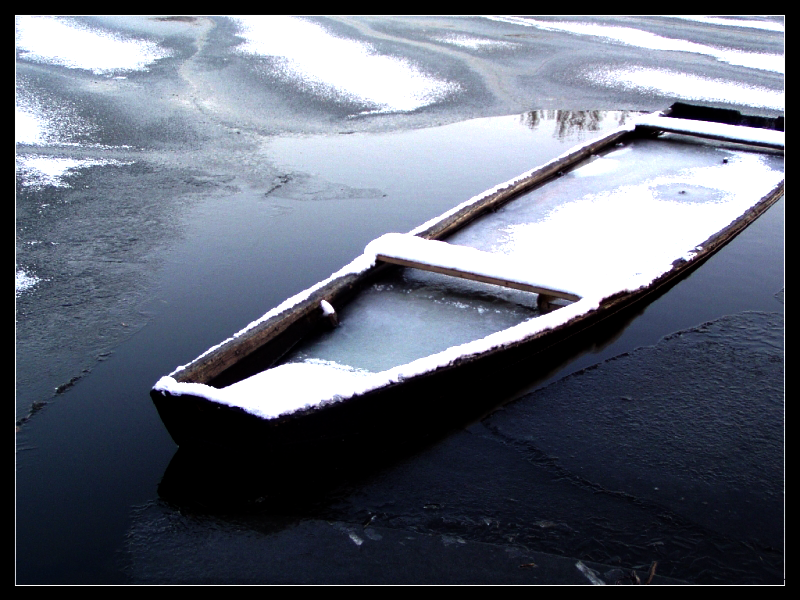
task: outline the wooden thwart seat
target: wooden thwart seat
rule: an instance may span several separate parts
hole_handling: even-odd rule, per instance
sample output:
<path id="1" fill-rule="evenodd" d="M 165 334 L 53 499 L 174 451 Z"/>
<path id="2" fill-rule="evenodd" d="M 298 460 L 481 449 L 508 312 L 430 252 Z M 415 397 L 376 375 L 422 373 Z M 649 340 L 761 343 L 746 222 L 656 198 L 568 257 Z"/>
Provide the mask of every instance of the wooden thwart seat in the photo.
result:
<path id="1" fill-rule="evenodd" d="M 377 260 L 404 266 L 535 293 L 540 295 L 576 301 L 581 298 L 580 294 L 535 281 L 530 276 L 531 268 L 518 259 L 434 240 L 428 240 L 414 235 L 391 233 L 380 237 L 369 244 L 366 249 L 366 253 L 374 253 Z"/>
<path id="2" fill-rule="evenodd" d="M 713 123 L 689 119 L 653 116 L 651 115 L 637 120 L 637 128 L 677 133 L 696 136 L 725 141 L 736 142 L 777 149 L 785 149 L 785 132 L 773 130 L 720 123 Z"/>

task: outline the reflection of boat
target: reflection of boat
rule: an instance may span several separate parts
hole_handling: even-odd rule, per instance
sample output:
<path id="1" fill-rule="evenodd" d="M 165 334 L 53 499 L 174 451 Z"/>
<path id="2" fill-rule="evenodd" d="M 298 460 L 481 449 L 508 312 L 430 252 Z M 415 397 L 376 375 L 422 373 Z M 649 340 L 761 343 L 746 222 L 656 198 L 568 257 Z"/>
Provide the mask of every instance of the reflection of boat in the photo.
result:
<path id="1" fill-rule="evenodd" d="M 755 122 L 734 112 L 675 105 L 670 113 L 649 116 L 574 149 L 548 163 L 469 200 L 407 234 L 387 234 L 368 244 L 365 253 L 323 282 L 291 298 L 227 340 L 157 382 L 150 394 L 167 428 L 180 446 L 233 448 L 323 444 L 396 429 L 401 421 L 422 421 L 461 408 L 462 393 L 504 384 L 504 369 L 522 356 L 528 358 L 587 330 L 669 284 L 710 256 L 775 202 L 783 192 L 783 132 L 766 128 L 778 121 Z"/>

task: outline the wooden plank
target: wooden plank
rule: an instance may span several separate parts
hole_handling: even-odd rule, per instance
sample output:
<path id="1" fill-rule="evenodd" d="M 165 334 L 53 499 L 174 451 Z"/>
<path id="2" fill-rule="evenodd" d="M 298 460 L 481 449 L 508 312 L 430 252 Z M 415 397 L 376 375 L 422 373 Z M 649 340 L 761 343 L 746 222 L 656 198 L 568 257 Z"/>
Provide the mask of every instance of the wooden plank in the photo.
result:
<path id="1" fill-rule="evenodd" d="M 722 123 L 780 131 L 784 131 L 785 120 L 783 115 L 775 117 L 770 117 L 751 115 L 743 115 L 740 111 L 728 108 L 723 108 L 692 104 L 681 102 L 676 102 L 663 111 L 660 116 L 697 120 L 701 121 Z"/>
<path id="2" fill-rule="evenodd" d="M 470 247 L 455 245 L 439 241 L 429 240 L 408 234 L 389 233 L 376 239 L 368 245 L 365 252 L 375 253 L 377 260 L 390 263 L 470 280 L 477 281 L 577 302 L 581 295 L 544 282 L 535 281 L 532 271 L 528 264 L 509 256 L 482 251 Z"/>
<path id="3" fill-rule="evenodd" d="M 461 278 L 515 289 L 534 293 L 547 295 L 572 301 L 580 300 L 580 296 L 572 293 L 539 285 L 534 285 L 523 282 L 489 276 L 462 270 L 434 265 L 381 255 L 377 255 L 378 260 L 385 262 Z"/>
<path id="4" fill-rule="evenodd" d="M 717 140 L 741 143 L 762 147 L 783 150 L 785 146 L 785 132 L 745 126 L 706 122 L 689 119 L 666 117 L 648 116 L 637 121 L 637 129 L 671 132 Z"/>

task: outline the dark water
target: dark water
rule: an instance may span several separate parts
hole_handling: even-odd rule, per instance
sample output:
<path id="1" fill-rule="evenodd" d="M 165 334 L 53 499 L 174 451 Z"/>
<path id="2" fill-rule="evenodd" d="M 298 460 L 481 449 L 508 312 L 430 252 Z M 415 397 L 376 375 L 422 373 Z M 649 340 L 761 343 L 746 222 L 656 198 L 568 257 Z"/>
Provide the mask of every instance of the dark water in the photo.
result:
<path id="1" fill-rule="evenodd" d="M 631 352 L 632 385 L 650 369 L 663 373 L 664 356 L 693 356 L 701 331 L 687 347 L 672 339 L 652 350 L 633 352 L 666 336 L 711 321 L 719 352 L 709 359 L 718 363 L 749 339 L 757 348 L 729 358 L 731 367 L 760 354 L 781 357 L 783 298 L 783 199 L 708 262 L 631 318 L 554 364 L 549 378 L 534 372 L 508 409 L 397 454 L 348 456 L 346 465 L 298 463 L 295 456 L 247 457 L 244 474 L 234 457 L 207 469 L 208 480 L 221 483 L 210 506 L 202 504 L 207 488 L 194 489 L 205 465 L 176 466 L 176 448 L 160 422 L 147 393 L 154 382 L 291 295 L 324 278 L 360 253 L 367 242 L 385 231 L 406 231 L 479 192 L 553 157 L 595 130 L 616 125 L 622 114 L 565 115 L 553 113 L 501 118 L 399 134 L 276 138 L 265 150 L 286 174 L 271 188 L 216 191 L 188 211 L 148 300 L 149 322 L 92 371 L 29 420 L 17 435 L 16 577 L 18 583 L 471 581 L 523 581 L 530 553 L 542 552 L 626 569 L 659 560 L 662 575 L 697 582 L 782 583 L 782 428 L 774 423 L 783 414 L 781 369 L 745 374 L 770 380 L 771 392 L 762 398 L 750 387 L 727 386 L 723 403 L 699 389 L 693 400 L 707 405 L 681 416 L 644 407 L 632 422 L 606 414 L 613 423 L 598 430 L 622 439 L 638 459 L 625 460 L 623 451 L 594 450 L 597 422 L 590 407 L 573 402 L 568 413 L 559 410 L 574 389 L 587 385 L 604 397 L 637 396 L 617 389 L 621 376 L 610 366 L 600 366 L 590 380 L 577 375 L 556 387 L 542 386 L 607 359 Z M 158 494 L 169 468 L 189 480 L 170 499 Z M 697 464 L 690 447 L 669 437 L 676 428 L 699 445 Z M 665 477 L 674 483 L 666 500 L 651 489 Z M 767 536 L 755 535 L 754 514 L 766 520 Z M 756 480 L 757 464 L 768 464 L 764 486 Z M 758 416 L 724 417 L 750 406 Z M 674 385 L 668 378 L 648 380 L 667 391 Z M 494 570 L 479 577 L 472 566 L 486 563 Z M 273 477 L 267 503 L 259 483 Z M 247 476 L 256 495 L 240 491 Z M 681 429 L 682 418 L 698 424 L 695 429 Z M 712 416 L 727 423 L 722 429 L 710 426 Z M 697 439 L 714 430 L 707 445 Z M 766 317 L 741 317 L 746 310 Z M 769 510 L 760 507 L 769 491 Z M 637 426 L 653 435 L 636 435 Z"/>

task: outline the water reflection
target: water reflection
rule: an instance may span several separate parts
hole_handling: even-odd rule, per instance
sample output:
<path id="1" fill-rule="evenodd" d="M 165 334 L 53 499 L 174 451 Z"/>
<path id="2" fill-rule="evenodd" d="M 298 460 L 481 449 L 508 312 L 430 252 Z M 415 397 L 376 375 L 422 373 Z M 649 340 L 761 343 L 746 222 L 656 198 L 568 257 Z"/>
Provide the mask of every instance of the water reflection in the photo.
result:
<path id="1" fill-rule="evenodd" d="M 254 514 L 278 516 L 288 514 L 310 518 L 379 473 L 424 451 L 454 432 L 461 430 L 502 406 L 544 385 L 569 365 L 593 363 L 596 355 L 615 342 L 644 309 L 647 304 L 637 303 L 592 327 L 545 349 L 533 348 L 505 354 L 501 363 L 486 367 L 486 376 L 473 378 L 468 384 L 452 380 L 426 383 L 392 398 L 372 402 L 372 406 L 386 405 L 376 413 L 361 409 L 348 415 L 352 431 L 347 434 L 343 426 L 331 422 L 328 428 L 342 433 L 332 438 L 299 441 L 272 451 L 244 452 L 238 448 L 217 448 L 210 452 L 183 446 L 175 453 L 158 486 L 158 496 L 173 506 L 197 514 L 215 515 Z M 649 296 L 650 302 L 662 295 L 682 277 Z"/>
<path id="2" fill-rule="evenodd" d="M 632 116 L 642 114 L 636 111 L 609 111 L 595 110 L 589 111 L 567 110 L 539 110 L 520 114 L 520 122 L 535 131 L 543 121 L 555 121 L 554 137 L 562 141 L 569 137 L 574 137 L 583 132 L 597 133 L 604 121 L 613 119 L 617 121 L 617 127 L 625 124 Z"/>

